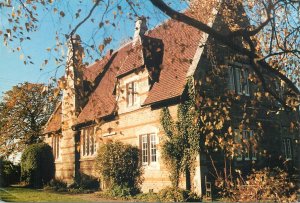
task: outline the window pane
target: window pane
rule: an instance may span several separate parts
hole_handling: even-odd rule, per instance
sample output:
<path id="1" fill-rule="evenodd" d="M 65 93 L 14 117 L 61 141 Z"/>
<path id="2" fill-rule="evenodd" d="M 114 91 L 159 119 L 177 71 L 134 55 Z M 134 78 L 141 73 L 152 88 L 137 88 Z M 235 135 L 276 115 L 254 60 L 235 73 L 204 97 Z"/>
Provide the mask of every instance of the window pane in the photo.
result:
<path id="1" fill-rule="evenodd" d="M 241 76 L 241 72 L 240 68 L 236 68 L 234 69 L 235 71 L 235 79 L 236 85 L 235 83 L 236 87 L 236 92 L 239 94 L 243 93 L 242 92 Z"/>
<path id="2" fill-rule="evenodd" d="M 60 157 L 59 156 L 59 144 L 60 140 L 59 136 L 55 136 L 57 137 L 57 145 L 56 158 Z"/>
<path id="3" fill-rule="evenodd" d="M 234 135 L 237 151 L 236 149 L 237 153 L 236 151 L 237 155 L 237 159 L 240 160 L 242 159 L 242 147 L 241 134 L 239 129 L 234 129 Z"/>
<path id="4" fill-rule="evenodd" d="M 86 130 L 85 129 L 86 133 L 86 155 L 89 155 L 90 153 L 90 148 L 89 150 L 90 143 L 89 132 Z"/>
<path id="5" fill-rule="evenodd" d="M 156 136 L 155 134 L 151 134 L 150 136 L 151 146 L 150 145 L 151 153 L 151 162 L 156 162 Z"/>
<path id="6" fill-rule="evenodd" d="M 147 135 L 143 135 L 142 138 L 142 161 L 143 163 L 147 163 L 148 161 L 148 146 L 147 139 Z"/>
<path id="7" fill-rule="evenodd" d="M 133 82 L 133 103 L 136 104 L 137 102 L 137 82 Z"/>
<path id="8" fill-rule="evenodd" d="M 283 139 L 282 142 L 283 153 L 285 158 L 287 158 L 287 154 L 286 141 L 287 140 Z"/>
<path id="9" fill-rule="evenodd" d="M 94 137 L 93 128 L 91 128 L 89 129 L 90 135 L 90 139 L 91 137 L 90 144 L 90 148 L 91 146 L 90 153 L 91 155 L 94 154 Z"/>
<path id="10" fill-rule="evenodd" d="M 287 153 L 287 158 L 291 158 L 290 159 L 292 158 L 292 154 L 291 145 L 290 139 L 286 139 L 286 147 L 287 151 L 286 149 Z"/>
<path id="11" fill-rule="evenodd" d="M 244 69 L 243 74 L 243 90 L 244 94 L 249 95 L 250 91 L 249 93 L 249 81 L 248 76 L 249 78 L 248 69 Z"/>
<path id="12" fill-rule="evenodd" d="M 255 145 L 256 143 L 254 138 L 253 135 L 254 135 L 252 130 L 249 131 L 250 135 L 250 140 L 249 138 L 250 142 L 252 157 L 252 159 L 256 160 L 257 156 L 256 158 L 257 154 L 256 152 Z"/>
<path id="13" fill-rule="evenodd" d="M 249 142 L 250 132 L 246 130 L 243 130 L 243 142 L 244 150 L 245 160 L 249 160 L 250 158 L 250 144 Z"/>
<path id="14" fill-rule="evenodd" d="M 233 90 L 233 91 L 235 90 L 234 79 L 234 71 L 233 67 L 229 66 L 228 69 L 228 77 L 229 79 L 228 84 L 228 88 L 229 90 Z"/>
<path id="15" fill-rule="evenodd" d="M 85 139 L 85 130 L 83 130 L 82 133 L 83 133 L 82 140 L 82 147 L 83 153 L 82 151 L 83 157 L 86 153 L 86 149 L 85 142 L 86 137 Z"/>
<path id="16" fill-rule="evenodd" d="M 132 106 L 133 100 L 133 93 L 132 95 L 133 89 L 133 84 L 131 83 L 130 82 L 127 86 L 127 104 L 128 106 Z"/>

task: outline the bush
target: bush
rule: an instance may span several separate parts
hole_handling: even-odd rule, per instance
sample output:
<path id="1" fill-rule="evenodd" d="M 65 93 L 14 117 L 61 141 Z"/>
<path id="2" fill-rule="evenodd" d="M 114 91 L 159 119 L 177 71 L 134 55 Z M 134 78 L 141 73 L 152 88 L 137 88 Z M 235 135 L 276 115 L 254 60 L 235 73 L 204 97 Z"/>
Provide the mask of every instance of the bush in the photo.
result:
<path id="1" fill-rule="evenodd" d="M 21 159 L 21 180 L 25 181 L 25 183 L 32 187 L 39 188 L 48 183 L 54 176 L 54 156 L 53 158 L 52 150 L 50 146 L 44 143 L 37 143 L 39 144 L 34 144 L 27 147 L 23 153 Z"/>
<path id="2" fill-rule="evenodd" d="M 79 173 L 77 177 L 74 178 L 74 183 L 69 186 L 69 188 L 75 189 L 90 190 L 95 190 L 99 189 L 99 184 L 98 179 L 92 176 L 87 175 L 83 173 Z"/>
<path id="3" fill-rule="evenodd" d="M 241 176 L 234 181 L 231 181 L 226 184 L 226 187 L 222 187 L 221 193 L 223 198 L 229 198 L 234 201 L 250 202 L 265 201 L 288 202 L 295 202 L 297 199 L 297 184 L 290 180 L 290 175 L 282 169 L 276 168 L 271 169 L 269 168 L 265 168 L 260 170 L 253 170 L 252 174 L 248 175 L 245 179 Z"/>
<path id="4" fill-rule="evenodd" d="M 237 195 L 241 201 L 263 201 L 270 200 L 278 202 L 295 202 L 297 199 L 297 187 L 296 183 L 291 182 L 288 173 L 278 168 L 271 169 L 267 168 L 257 171 L 253 171 L 253 173 L 247 177 L 243 188 L 242 186 L 237 187 Z"/>
<path id="5" fill-rule="evenodd" d="M 46 190 L 51 190 L 59 192 L 66 192 L 67 190 L 67 182 L 66 184 L 63 180 L 59 179 L 53 179 L 43 188 Z"/>
<path id="6" fill-rule="evenodd" d="M 116 194 L 121 195 L 128 192 L 131 195 L 138 193 L 141 181 L 142 169 L 139 163 L 139 152 L 138 148 L 130 145 L 119 142 L 115 142 L 102 145 L 98 152 L 97 163 L 98 167 L 101 177 L 108 188 Z M 115 192 L 120 191 L 122 192 Z"/>
<path id="7" fill-rule="evenodd" d="M 0 159 L 0 187 L 6 187 L 12 184 L 17 183 L 20 181 L 20 166 L 18 165 L 14 165 L 12 162 L 5 160 Z"/>
<path id="8" fill-rule="evenodd" d="M 158 193 L 158 194 L 160 201 L 165 202 L 198 202 L 202 200 L 194 193 L 187 190 L 182 189 L 173 187 L 167 187 L 163 189 Z"/>

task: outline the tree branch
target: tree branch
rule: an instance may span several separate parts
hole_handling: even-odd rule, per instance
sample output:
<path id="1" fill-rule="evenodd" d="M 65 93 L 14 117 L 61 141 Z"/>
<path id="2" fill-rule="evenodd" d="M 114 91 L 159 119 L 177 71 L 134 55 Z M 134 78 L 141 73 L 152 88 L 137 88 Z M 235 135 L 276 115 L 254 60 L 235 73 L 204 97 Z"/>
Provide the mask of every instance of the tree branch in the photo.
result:
<path id="1" fill-rule="evenodd" d="M 171 8 L 166 4 L 165 4 L 163 0 L 150 0 L 151 3 L 171 18 L 184 23 L 193 27 L 208 34 L 212 37 L 217 40 L 221 43 L 227 46 L 241 54 L 243 54 L 247 56 L 251 59 L 252 57 L 254 60 L 254 64 L 259 64 L 259 66 L 266 70 L 275 75 L 285 82 L 290 89 L 298 96 L 300 95 L 300 92 L 298 88 L 294 83 L 278 70 L 273 68 L 265 61 L 261 61 L 257 60 L 263 58 L 254 51 L 247 49 L 236 44 L 233 39 L 230 35 L 224 35 L 219 32 L 208 26 L 204 23 L 176 11 Z"/>

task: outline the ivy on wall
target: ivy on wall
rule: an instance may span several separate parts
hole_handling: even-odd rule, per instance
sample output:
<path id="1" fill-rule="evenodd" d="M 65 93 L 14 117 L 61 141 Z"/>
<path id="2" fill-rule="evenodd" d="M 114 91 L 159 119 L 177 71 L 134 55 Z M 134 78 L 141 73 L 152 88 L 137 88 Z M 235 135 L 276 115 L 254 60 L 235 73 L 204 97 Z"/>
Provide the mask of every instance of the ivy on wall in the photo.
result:
<path id="1" fill-rule="evenodd" d="M 162 155 L 164 160 L 168 167 L 170 174 L 170 179 L 172 183 L 172 186 L 177 188 L 179 184 L 179 179 L 181 174 L 185 172 L 186 182 L 186 189 L 191 189 L 190 180 L 190 175 L 193 169 L 193 163 L 197 156 L 200 150 L 199 122 L 197 121 L 198 113 L 195 107 L 195 100 L 194 98 L 195 94 L 193 86 L 193 80 L 189 79 L 187 88 L 187 97 L 185 101 L 178 106 L 177 117 L 177 121 L 174 121 L 171 116 L 168 107 L 163 108 L 161 112 L 161 117 L 160 121 L 167 138 L 164 142 L 162 148 Z"/>

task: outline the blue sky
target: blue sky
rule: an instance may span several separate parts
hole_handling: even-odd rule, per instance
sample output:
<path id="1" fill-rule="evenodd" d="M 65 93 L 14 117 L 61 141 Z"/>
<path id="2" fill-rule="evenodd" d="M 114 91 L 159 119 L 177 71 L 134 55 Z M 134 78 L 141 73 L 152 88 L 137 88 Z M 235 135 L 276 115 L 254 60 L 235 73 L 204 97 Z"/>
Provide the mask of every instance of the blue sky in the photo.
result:
<path id="1" fill-rule="evenodd" d="M 49 9 L 58 8 L 58 11 L 63 10 L 66 14 L 64 18 L 59 18 L 59 15 L 55 15 L 48 10 L 38 9 L 39 21 L 38 31 L 30 34 L 31 40 L 24 43 L 22 47 L 25 55 L 31 55 L 34 64 L 25 65 L 20 58 L 21 52 L 12 52 L 9 47 L 4 46 L 2 36 L 0 36 L 0 97 L 13 86 L 26 81 L 37 83 L 49 83 L 51 77 L 57 78 L 63 75 L 64 67 L 57 68 L 52 55 L 52 59 L 46 49 L 55 45 L 55 32 L 59 31 L 61 37 L 66 34 L 87 15 L 87 13 L 92 6 L 91 0 L 82 2 L 75 0 L 70 1 L 66 0 L 64 1 L 60 0 L 55 2 Z M 90 36 L 95 33 L 95 44 L 101 44 L 105 37 L 111 36 L 114 40 L 105 48 L 109 49 L 111 48 L 116 49 L 123 43 L 133 36 L 134 30 L 134 21 L 127 19 L 125 13 L 130 12 L 127 4 L 121 3 L 124 14 L 115 20 L 116 28 L 112 26 L 105 26 L 98 32 L 97 23 L 104 10 L 100 5 L 91 17 L 97 22 L 93 24 L 89 21 L 78 29 L 78 33 L 86 44 L 92 44 Z M 152 28 L 167 18 L 162 13 L 154 8 L 148 1 L 141 1 L 141 8 L 136 10 L 139 15 L 144 15 L 149 17 L 148 24 L 148 28 Z M 0 9 L 0 29 L 4 30 L 8 26 L 6 13 L 7 11 Z M 173 7 L 180 10 L 186 7 L 187 4 L 173 3 Z M 113 19 L 114 8 L 105 15 L 105 19 Z M 79 19 L 73 17 L 78 9 L 82 10 Z M 41 70 L 41 65 L 46 58 L 50 62 Z M 92 53 L 97 59 L 102 57 L 96 53 Z M 87 58 L 86 61 L 92 64 L 93 60 Z M 10 44 L 11 48 L 17 44 Z M 106 51 L 104 50 L 104 56 Z"/>

